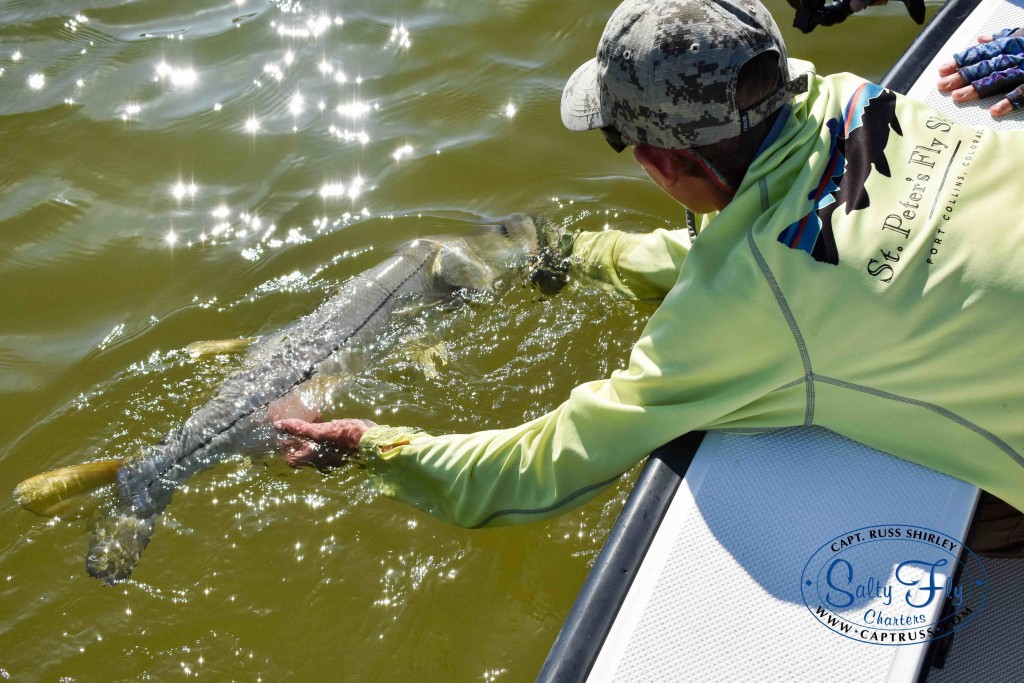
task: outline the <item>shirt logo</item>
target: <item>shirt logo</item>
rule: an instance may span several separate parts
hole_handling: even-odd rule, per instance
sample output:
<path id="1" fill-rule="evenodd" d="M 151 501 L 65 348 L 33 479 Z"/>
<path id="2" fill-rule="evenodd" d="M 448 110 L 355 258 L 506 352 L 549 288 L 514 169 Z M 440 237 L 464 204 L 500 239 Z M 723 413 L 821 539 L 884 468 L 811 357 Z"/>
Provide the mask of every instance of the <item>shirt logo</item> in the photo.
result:
<path id="1" fill-rule="evenodd" d="M 818 185 L 807 195 L 814 206 L 807 215 L 787 227 L 778 237 L 779 242 L 793 249 L 807 252 L 818 262 L 839 265 L 839 254 L 833 232 L 832 215 L 841 205 L 846 204 L 846 214 L 869 207 L 870 200 L 865 184 L 873 169 L 886 177 L 892 177 L 884 151 L 889 139 L 890 129 L 902 137 L 903 133 L 895 113 L 896 94 L 872 83 L 863 83 L 848 102 L 841 118 L 832 118 L 826 122 L 831 138 L 829 159 Z"/>

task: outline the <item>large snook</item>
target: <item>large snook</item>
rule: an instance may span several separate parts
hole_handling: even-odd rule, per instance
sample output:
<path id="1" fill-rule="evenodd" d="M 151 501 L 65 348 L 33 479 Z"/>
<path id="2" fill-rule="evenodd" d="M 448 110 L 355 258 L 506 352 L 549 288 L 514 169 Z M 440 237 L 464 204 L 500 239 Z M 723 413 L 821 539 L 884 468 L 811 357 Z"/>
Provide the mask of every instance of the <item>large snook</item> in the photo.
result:
<path id="1" fill-rule="evenodd" d="M 258 343 L 246 359 L 244 366 L 229 376 L 213 397 L 141 457 L 122 466 L 116 474 L 118 504 L 96 523 L 86 559 L 88 573 L 110 584 L 128 578 L 153 532 L 157 517 L 169 503 L 176 488 L 189 478 L 239 451 L 241 444 L 261 443 L 267 451 L 273 444 L 273 430 L 268 424 L 268 405 L 302 386 L 344 349 L 355 348 L 372 341 L 389 316 L 409 296 L 424 293 L 449 294 L 460 288 L 485 288 L 495 280 L 492 268 L 470 245 L 471 240 L 445 240 L 423 239 L 410 243 L 386 261 L 348 280 L 334 296 L 311 314 Z M 509 263 L 509 257 L 522 259 L 537 248 L 537 228 L 531 219 L 517 218 L 472 242 L 475 247 Z"/>

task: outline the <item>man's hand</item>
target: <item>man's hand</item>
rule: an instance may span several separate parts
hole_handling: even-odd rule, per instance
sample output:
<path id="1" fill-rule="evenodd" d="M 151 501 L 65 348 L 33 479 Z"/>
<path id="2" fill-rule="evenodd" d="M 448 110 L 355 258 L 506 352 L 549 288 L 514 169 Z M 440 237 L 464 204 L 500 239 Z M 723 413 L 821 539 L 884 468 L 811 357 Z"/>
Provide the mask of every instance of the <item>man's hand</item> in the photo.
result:
<path id="1" fill-rule="evenodd" d="M 364 433 L 376 424 L 372 421 L 356 419 L 343 419 L 322 423 L 315 423 L 293 418 L 275 421 L 273 427 L 291 439 L 286 439 L 285 461 L 292 467 L 311 466 L 322 468 L 341 465 L 347 460 L 349 455 L 358 451 L 360 441 Z"/>
<path id="2" fill-rule="evenodd" d="M 528 280 L 535 286 L 545 295 L 554 296 L 568 283 L 571 260 L 572 247 L 577 233 L 572 233 L 544 218 L 535 217 L 531 218 L 536 229 L 538 248 L 527 257 Z"/>
<path id="3" fill-rule="evenodd" d="M 950 92 L 952 100 L 957 103 L 964 103 L 999 94 L 1006 96 L 989 108 L 992 117 L 1000 117 L 1024 106 L 1024 29 L 1007 29 L 991 36 L 978 36 L 978 45 L 955 55 L 953 61 L 940 65 L 938 89 L 943 92 Z"/>

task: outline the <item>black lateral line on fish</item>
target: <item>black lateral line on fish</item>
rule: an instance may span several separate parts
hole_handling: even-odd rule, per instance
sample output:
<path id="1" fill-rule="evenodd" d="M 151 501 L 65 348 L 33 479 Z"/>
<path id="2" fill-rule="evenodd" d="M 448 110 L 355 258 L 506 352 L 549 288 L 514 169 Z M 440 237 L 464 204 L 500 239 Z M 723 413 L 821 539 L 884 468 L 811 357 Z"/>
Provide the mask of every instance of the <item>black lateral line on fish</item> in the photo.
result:
<path id="1" fill-rule="evenodd" d="M 325 358 L 336 352 L 354 336 L 360 332 L 363 328 L 399 289 L 414 276 L 423 270 L 432 254 L 428 254 L 408 276 L 395 285 L 358 327 L 332 347 L 330 351 L 320 358 L 289 387 L 287 391 L 293 389 L 312 377 L 315 365 Z M 172 461 L 160 474 L 142 488 L 149 490 L 159 479 L 161 475 L 174 467 L 193 454 L 209 446 L 217 436 L 229 430 L 239 422 L 258 410 L 268 406 L 273 401 L 269 401 L 261 404 L 240 415 L 234 420 L 214 435 L 203 441 L 193 449 Z"/>

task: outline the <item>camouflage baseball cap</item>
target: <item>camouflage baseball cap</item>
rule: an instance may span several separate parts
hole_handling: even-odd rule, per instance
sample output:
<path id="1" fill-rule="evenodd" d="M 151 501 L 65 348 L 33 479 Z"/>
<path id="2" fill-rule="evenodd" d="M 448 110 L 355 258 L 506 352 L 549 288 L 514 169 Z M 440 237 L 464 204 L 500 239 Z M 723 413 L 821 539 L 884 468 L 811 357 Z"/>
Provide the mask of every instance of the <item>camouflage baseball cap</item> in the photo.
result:
<path id="1" fill-rule="evenodd" d="M 751 108 L 742 111 L 734 104 L 738 73 L 744 64 L 765 50 L 777 53 L 783 73 L 788 73 L 786 50 L 777 26 L 766 8 L 756 0 L 626 0 L 611 15 L 598 46 L 597 57 L 583 64 L 569 80 L 562 94 L 561 114 L 564 125 L 571 130 L 588 130 L 612 125 L 627 144 L 648 144 L 669 149 L 684 149 L 709 144 L 738 135 L 772 114 L 795 95 L 808 89 L 807 75 L 791 80 Z"/>

